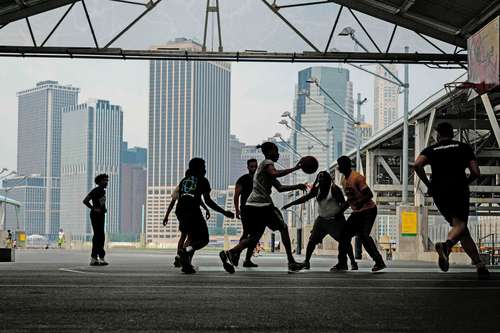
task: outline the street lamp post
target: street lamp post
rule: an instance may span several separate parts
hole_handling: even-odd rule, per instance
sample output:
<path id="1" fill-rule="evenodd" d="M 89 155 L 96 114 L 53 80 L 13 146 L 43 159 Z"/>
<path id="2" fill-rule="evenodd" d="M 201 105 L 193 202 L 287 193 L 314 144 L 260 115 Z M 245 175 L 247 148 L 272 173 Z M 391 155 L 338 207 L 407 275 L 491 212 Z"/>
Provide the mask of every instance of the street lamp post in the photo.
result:
<path id="1" fill-rule="evenodd" d="M 359 92 L 357 95 L 357 124 L 358 122 L 357 131 L 357 142 L 356 163 L 356 168 L 357 172 L 361 172 L 361 159 L 360 148 L 362 139 L 361 130 L 362 127 L 358 124 L 361 124 L 361 107 L 367 100 L 365 97 L 362 101 L 361 96 Z"/>
<path id="2" fill-rule="evenodd" d="M 315 84 L 337 107 L 341 110 L 343 114 L 341 114 L 338 112 L 325 105 L 324 105 L 313 99 L 307 94 L 304 95 L 312 101 L 321 105 L 326 109 L 331 111 L 341 116 L 347 121 L 351 122 L 355 128 L 358 127 L 357 148 L 356 154 L 357 158 L 356 167 L 357 171 L 359 171 L 361 166 L 360 161 L 360 150 L 361 142 L 360 138 L 361 130 L 360 114 L 358 114 L 358 118 L 357 120 L 342 107 L 339 103 L 335 101 L 331 95 L 327 93 L 325 89 L 323 89 L 316 78 L 311 78 L 306 82 Z M 366 100 L 366 99 L 361 102 L 362 105 Z M 360 112 L 358 109 L 358 113 Z"/>
<path id="3" fill-rule="evenodd" d="M 377 77 L 397 85 L 403 89 L 404 95 L 403 127 L 403 132 L 402 173 L 401 177 L 403 186 L 402 193 L 402 204 L 404 205 L 408 203 L 408 141 L 409 140 L 408 135 L 409 130 L 408 126 L 409 106 L 409 64 L 404 64 L 404 82 L 402 81 L 391 71 L 383 64 L 379 64 L 394 80 L 389 79 L 382 76 L 376 75 Z M 355 36 L 355 30 L 351 27 L 345 27 L 339 34 L 339 36 L 348 36 L 359 46 L 366 52 L 370 52 Z M 409 53 L 409 47 L 405 47 L 405 53 Z"/>
<path id="4" fill-rule="evenodd" d="M 295 157 L 302 158 L 302 155 L 295 149 L 285 140 L 283 138 L 281 134 L 277 133 L 272 137 L 276 138 L 280 139 L 280 140 L 287 148 L 292 153 L 290 157 L 291 167 L 296 164 L 295 163 Z M 271 235 L 271 241 L 272 243 L 271 248 L 271 252 L 274 252 L 275 236 L 274 231 Z M 296 181 L 296 173 L 292 173 L 292 181 L 295 185 Z M 297 221 L 295 224 L 297 228 L 297 239 L 301 236 L 298 235 L 299 232 L 299 228 L 297 226 Z M 296 198 L 296 191 L 292 191 L 294 201 Z M 295 211 L 295 207 L 294 205 L 294 209 Z M 299 244 L 297 244 L 298 248 Z"/>

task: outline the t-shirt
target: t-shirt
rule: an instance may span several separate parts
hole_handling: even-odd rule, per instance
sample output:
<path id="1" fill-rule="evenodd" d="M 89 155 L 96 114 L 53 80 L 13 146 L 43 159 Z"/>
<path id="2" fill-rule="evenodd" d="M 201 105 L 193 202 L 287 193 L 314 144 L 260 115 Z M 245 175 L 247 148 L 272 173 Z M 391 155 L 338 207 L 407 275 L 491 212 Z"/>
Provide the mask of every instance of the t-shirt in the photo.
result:
<path id="1" fill-rule="evenodd" d="M 367 201 L 360 207 L 356 206 L 357 201 L 362 198 L 362 191 L 366 188 L 368 188 L 365 177 L 359 173 L 355 171 L 351 171 L 350 175 L 342 180 L 342 186 L 344 190 L 348 202 L 353 212 L 358 212 L 370 209 L 376 207 L 375 203 L 371 199 Z"/>
<path id="2" fill-rule="evenodd" d="M 431 167 L 432 172 L 431 181 L 431 185 L 437 189 L 459 189 L 468 188 L 468 182 L 465 170 L 469 167 L 469 162 L 476 159 L 475 155 L 472 149 L 469 145 L 453 140 L 445 140 L 430 146 L 424 149 L 420 154 L 427 158 Z"/>
<path id="3" fill-rule="evenodd" d="M 105 189 L 99 186 L 95 188 L 88 194 L 91 198 L 93 207 L 102 211 L 102 213 L 106 213 L 107 212 L 106 205 L 106 193 Z"/>
<path id="4" fill-rule="evenodd" d="M 272 186 L 279 184 L 278 180 L 267 173 L 267 167 L 271 165 L 274 166 L 274 162 L 269 159 L 264 159 L 259 165 L 254 176 L 253 181 L 253 188 L 251 193 L 246 202 L 246 206 L 268 206 L 273 204 L 271 197 L 272 190 Z"/>
<path id="5" fill-rule="evenodd" d="M 211 191 L 210 183 L 209 183 L 208 179 L 202 176 L 187 176 L 181 180 L 178 186 L 179 188 L 179 199 L 176 211 L 186 211 L 192 209 L 199 210 L 202 200 L 202 196 L 203 194 Z"/>
<path id="6" fill-rule="evenodd" d="M 253 176 L 250 174 L 245 174 L 238 179 L 236 183 L 237 186 L 241 186 L 240 203 L 240 209 L 246 204 L 247 200 L 251 193 L 253 188 Z"/>

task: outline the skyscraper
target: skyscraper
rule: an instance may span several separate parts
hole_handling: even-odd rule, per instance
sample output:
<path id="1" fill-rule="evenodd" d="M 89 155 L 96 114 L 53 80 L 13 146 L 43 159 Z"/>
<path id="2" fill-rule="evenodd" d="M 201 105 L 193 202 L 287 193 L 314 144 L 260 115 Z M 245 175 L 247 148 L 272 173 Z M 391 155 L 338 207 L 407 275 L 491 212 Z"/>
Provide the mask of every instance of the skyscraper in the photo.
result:
<path id="1" fill-rule="evenodd" d="M 120 168 L 123 125 L 123 112 L 120 106 L 111 104 L 108 100 L 90 100 L 86 103 L 64 109 L 62 120 L 63 129 L 62 133 L 61 194 L 61 226 L 66 232 L 70 232 L 74 237 L 87 237 L 91 232 L 91 228 L 88 210 L 82 203 L 83 198 L 95 186 L 94 181 L 95 176 L 102 173 L 109 174 L 109 181 L 106 204 L 108 212 L 106 216 L 106 232 L 111 233 L 118 233 L 120 229 Z"/>
<path id="2" fill-rule="evenodd" d="M 246 159 L 242 158 L 242 150 L 245 145 L 244 143 L 240 142 L 236 136 L 231 134 L 230 137 L 230 178 L 229 182 L 230 186 L 235 184 L 238 178 L 243 174 L 247 173 L 246 163 Z"/>
<path id="3" fill-rule="evenodd" d="M 374 132 L 379 131 L 388 126 L 398 118 L 399 87 L 398 86 L 375 76 L 374 87 Z M 377 64 L 376 73 L 379 75 L 392 80 L 392 76 L 381 66 Z M 398 74 L 397 68 L 395 64 L 387 64 L 386 66 L 396 77 Z"/>
<path id="4" fill-rule="evenodd" d="M 61 85 L 56 81 L 43 81 L 36 84 L 36 87 L 26 90 L 17 93 L 18 101 L 18 133 L 17 164 L 18 174 L 31 177 L 33 174 L 34 180 L 25 182 L 26 188 L 32 186 L 28 184 L 36 184 L 37 193 L 46 192 L 42 195 L 37 196 L 37 205 L 43 212 L 43 220 L 39 212 L 36 220 L 25 221 L 25 226 L 31 228 L 39 233 L 53 235 L 57 234 L 59 227 L 59 214 L 60 190 L 59 185 L 61 154 L 61 117 L 63 108 L 77 104 L 79 89 L 68 85 Z M 28 207 L 31 203 L 22 202 L 24 207 Z M 29 198 L 28 194 L 19 196 L 21 198 Z M 26 218 L 30 214 L 24 214 Z"/>
<path id="5" fill-rule="evenodd" d="M 173 242 L 178 234 L 177 222 L 174 217 L 166 228 L 160 225 L 173 189 L 183 177 L 191 158 L 198 157 L 205 159 L 207 168 L 207 176 L 213 189 L 226 190 L 229 181 L 230 91 L 230 64 L 222 62 L 200 62 L 165 60 L 151 60 L 150 65 L 150 78 L 148 164 L 148 178 L 146 236 L 148 242 Z M 194 50 L 201 50 L 201 45 L 181 37 L 161 47 Z"/>
<path id="6" fill-rule="evenodd" d="M 128 148 L 127 142 L 123 142 L 122 147 L 121 180 L 121 184 L 120 188 L 121 194 L 121 214 L 120 233 L 127 236 L 137 236 L 141 233 L 143 209 L 145 209 L 146 197 L 147 175 L 147 149 L 138 147 Z"/>
<path id="7" fill-rule="evenodd" d="M 292 142 L 296 150 L 302 155 L 312 155 L 317 156 L 321 169 L 326 169 L 336 158 L 356 148 L 356 140 L 353 123 L 347 120 L 342 110 L 322 91 L 316 85 L 306 82 L 311 79 L 316 79 L 321 87 L 350 115 L 354 117 L 354 104 L 352 88 L 352 84 L 349 80 L 349 70 L 341 68 L 321 67 L 310 67 L 299 72 L 296 89 L 294 117 L 299 125 L 295 125 L 296 130 L 303 133 L 292 133 Z M 301 129 L 300 126 L 304 127 L 320 140 L 324 145 L 317 142 Z"/>

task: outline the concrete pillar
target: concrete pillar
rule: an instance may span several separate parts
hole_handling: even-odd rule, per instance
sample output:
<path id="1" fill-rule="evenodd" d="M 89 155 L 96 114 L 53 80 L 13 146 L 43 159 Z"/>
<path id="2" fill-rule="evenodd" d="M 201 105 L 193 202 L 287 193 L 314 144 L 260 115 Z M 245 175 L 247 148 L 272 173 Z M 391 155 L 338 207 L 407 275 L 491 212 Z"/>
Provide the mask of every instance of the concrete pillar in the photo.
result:
<path id="1" fill-rule="evenodd" d="M 416 121 L 415 126 L 415 154 L 414 158 L 415 160 L 420 153 L 425 147 L 426 125 L 424 121 Z M 414 176 L 414 201 L 416 207 L 420 207 L 425 205 L 425 196 L 423 190 L 422 184 L 420 180 L 416 174 Z"/>

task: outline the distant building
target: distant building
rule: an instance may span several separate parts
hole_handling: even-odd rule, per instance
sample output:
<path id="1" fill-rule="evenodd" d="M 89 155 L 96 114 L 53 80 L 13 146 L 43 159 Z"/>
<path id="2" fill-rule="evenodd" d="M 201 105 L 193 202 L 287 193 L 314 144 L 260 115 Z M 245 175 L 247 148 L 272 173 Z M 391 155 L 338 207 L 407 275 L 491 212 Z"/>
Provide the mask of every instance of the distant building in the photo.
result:
<path id="1" fill-rule="evenodd" d="M 336 158 L 356 148 L 356 139 L 353 122 L 346 119 L 350 116 L 354 119 L 354 107 L 353 92 L 348 70 L 343 68 L 323 67 L 310 67 L 299 72 L 294 105 L 294 116 L 297 123 L 292 124 L 300 133 L 296 132 L 292 133 L 291 141 L 294 148 L 302 155 L 312 155 L 317 158 L 321 169 L 327 169 Z M 318 142 L 300 127 L 304 127 L 323 143 Z M 308 82 L 312 79 L 316 79 L 323 90 L 319 89 L 316 85 Z M 303 175 L 298 178 L 302 181 L 308 180 L 307 176 Z M 344 111 L 349 114 L 344 116 Z"/>
<path id="2" fill-rule="evenodd" d="M 109 174 L 109 184 L 107 190 L 106 204 L 108 211 L 106 215 L 106 232 L 115 234 L 120 231 L 120 176 L 121 146 L 123 139 L 123 115 L 122 108 L 106 100 L 91 100 L 86 103 L 64 109 L 62 120 L 63 127 L 62 136 L 61 195 L 61 227 L 75 237 L 86 237 L 92 234 L 88 209 L 82 203 L 83 198 L 95 186 L 94 181 L 95 176 L 102 173 Z"/>
<path id="3" fill-rule="evenodd" d="M 128 148 L 127 142 L 123 142 L 122 147 L 121 180 L 121 184 L 120 188 L 121 194 L 121 212 L 120 233 L 127 236 L 133 236 L 138 237 L 142 230 L 142 219 L 145 212 L 147 177 L 147 171 L 146 167 L 147 161 L 147 149 L 138 147 Z"/>
<path id="4" fill-rule="evenodd" d="M 232 219 L 224 216 L 224 220 L 223 227 L 226 233 L 231 234 L 238 235 L 242 233 L 242 224 L 241 220 L 236 218 L 236 216 Z M 236 207 L 234 205 L 234 197 L 235 187 L 234 185 L 230 185 L 227 190 L 226 195 L 225 205 L 225 210 L 229 210 L 235 212 Z"/>
<path id="5" fill-rule="evenodd" d="M 238 138 L 234 135 L 230 135 L 230 179 L 229 184 L 234 185 L 239 177 L 247 172 L 246 160 L 242 156 L 242 150 L 245 145 L 244 143 L 240 142 Z"/>
<path id="6" fill-rule="evenodd" d="M 124 141 L 122 144 L 121 149 L 122 163 L 126 164 L 135 165 L 139 165 L 145 168 L 147 167 L 147 148 L 137 147 L 128 148 L 128 142 Z"/>
<path id="7" fill-rule="evenodd" d="M 201 62 L 178 60 L 151 60 L 149 71 L 149 89 L 150 93 L 149 108 L 148 173 L 146 216 L 146 241 L 158 243 L 176 242 L 179 235 L 175 213 L 171 222 L 165 228 L 161 223 L 172 192 L 184 175 L 190 159 L 198 156 L 206 160 L 207 176 L 214 190 L 226 190 L 230 179 L 230 94 L 231 68 L 229 63 L 214 61 Z M 166 47 L 184 50 L 201 50 L 201 45 L 183 37 L 156 48 Z"/>
<path id="8" fill-rule="evenodd" d="M 399 91 L 399 86 L 398 86 L 380 78 L 376 77 L 374 83 L 374 132 L 377 132 L 393 123 L 398 117 Z M 377 64 L 376 73 L 379 75 L 390 79 L 394 78 L 381 66 Z M 387 64 L 385 65 L 394 75 L 398 75 L 397 67 L 393 64 Z"/>
<path id="9" fill-rule="evenodd" d="M 43 210 L 44 214 L 43 219 L 38 212 L 36 222 L 29 220 L 22 222 L 28 227 L 34 227 L 39 234 L 47 235 L 51 238 L 56 238 L 59 230 L 59 214 L 60 192 L 59 184 L 61 155 L 61 117 L 63 108 L 78 104 L 79 89 L 70 85 L 61 85 L 56 81 L 43 81 L 37 83 L 35 87 L 17 93 L 18 101 L 18 132 L 17 165 L 18 175 L 38 175 L 31 180 L 27 180 L 27 189 L 32 186 L 28 184 L 35 184 L 37 196 L 28 193 L 19 197 L 35 199 L 37 203 L 21 201 L 23 207 L 37 206 Z M 30 213 L 22 213 L 24 217 L 29 219 Z M 40 187 L 43 182 L 44 190 Z"/>
<path id="10" fill-rule="evenodd" d="M 48 189 L 47 184 L 50 183 L 52 188 L 52 197 L 59 193 L 59 178 L 52 178 L 50 181 L 45 177 L 38 175 L 34 175 L 26 177 L 13 177 L 3 181 L 3 188 L 8 190 L 7 194 L 9 198 L 19 201 L 22 204 L 19 217 L 13 207 L 7 206 L 6 223 L 6 229 L 15 230 L 23 230 L 29 235 L 37 234 L 42 235 L 46 235 L 46 227 L 47 215 L 52 214 L 51 219 L 59 218 L 59 202 L 50 201 L 51 206 L 47 206 L 47 201 L 46 197 Z M 19 226 L 16 220 L 19 218 Z"/>

